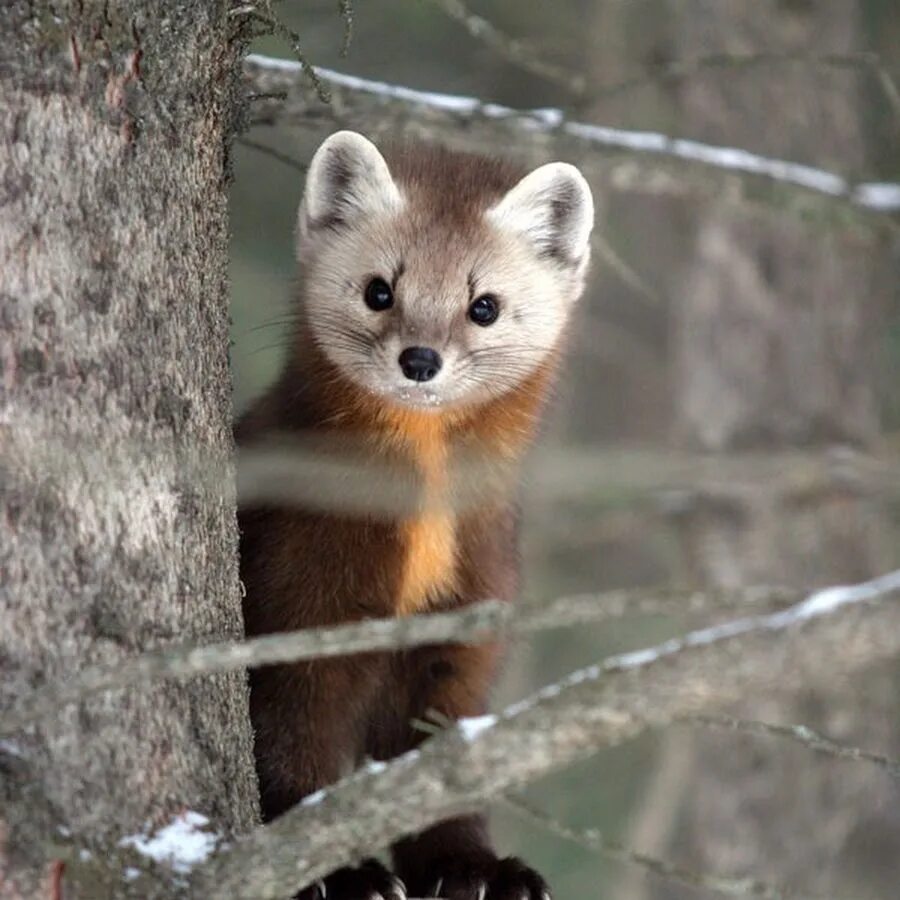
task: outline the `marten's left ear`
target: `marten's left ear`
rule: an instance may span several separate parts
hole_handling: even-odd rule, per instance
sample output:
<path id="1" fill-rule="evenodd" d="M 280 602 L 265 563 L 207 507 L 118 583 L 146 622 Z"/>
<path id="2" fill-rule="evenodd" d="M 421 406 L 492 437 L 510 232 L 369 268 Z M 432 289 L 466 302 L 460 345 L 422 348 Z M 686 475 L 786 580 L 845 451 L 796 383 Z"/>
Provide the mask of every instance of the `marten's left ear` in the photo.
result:
<path id="1" fill-rule="evenodd" d="M 401 202 L 400 193 L 381 154 L 371 142 L 360 134 L 349 131 L 339 131 L 325 140 L 313 156 L 307 175 L 304 197 L 298 212 L 299 233 L 302 238 L 310 231 L 321 227 L 336 228 L 354 224 L 368 216 L 396 208 Z"/>
<path id="2" fill-rule="evenodd" d="M 579 266 L 585 262 L 594 218 L 593 198 L 589 187 L 579 170 L 570 164 L 556 162 L 541 166 L 520 180 L 488 213 L 488 217 L 498 226 L 519 232 L 532 241 L 540 254 L 567 265 Z"/>

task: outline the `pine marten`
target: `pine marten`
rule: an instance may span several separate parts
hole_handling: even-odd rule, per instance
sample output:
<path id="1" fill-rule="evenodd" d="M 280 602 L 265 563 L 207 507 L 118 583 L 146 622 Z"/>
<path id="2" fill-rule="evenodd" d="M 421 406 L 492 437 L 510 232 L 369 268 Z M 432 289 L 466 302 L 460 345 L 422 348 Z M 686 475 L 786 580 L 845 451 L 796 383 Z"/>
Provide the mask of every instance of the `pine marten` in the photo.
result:
<path id="1" fill-rule="evenodd" d="M 297 254 L 303 277 L 287 361 L 277 382 L 238 423 L 237 440 L 242 447 L 295 438 L 401 476 L 412 488 L 413 504 L 400 510 L 308 509 L 266 500 L 239 510 L 245 630 L 254 635 L 382 617 L 450 610 L 490 598 L 513 601 L 518 587 L 517 512 L 514 493 L 477 480 L 495 462 L 514 468 L 535 434 L 561 352 L 571 310 L 583 287 L 594 215 L 591 191 L 577 168 L 557 161 L 526 174 L 507 162 L 420 145 L 402 145 L 384 157 L 368 139 L 344 130 L 326 139 L 311 160 L 298 216 Z M 447 645 L 267 667 L 251 672 L 251 709 L 263 813 L 269 820 L 369 759 L 386 760 L 415 747 L 427 736 L 416 721 L 483 715 L 502 651 L 496 642 L 473 646 Z M 375 861 L 339 870 L 300 896 L 345 900 L 437 896 L 459 900 L 542 900 L 550 895 L 543 878 L 516 858 L 499 859 L 492 849 L 483 815 L 452 818 L 393 846 L 394 875 Z"/>

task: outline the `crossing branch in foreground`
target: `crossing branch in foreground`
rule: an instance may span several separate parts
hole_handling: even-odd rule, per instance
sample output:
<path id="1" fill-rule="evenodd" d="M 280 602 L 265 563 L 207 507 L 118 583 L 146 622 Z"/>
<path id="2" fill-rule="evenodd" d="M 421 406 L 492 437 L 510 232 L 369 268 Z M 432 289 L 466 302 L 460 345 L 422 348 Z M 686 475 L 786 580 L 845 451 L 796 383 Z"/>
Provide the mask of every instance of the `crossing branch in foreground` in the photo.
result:
<path id="1" fill-rule="evenodd" d="M 235 898 L 274 898 L 286 895 L 337 867 L 364 857 L 447 816 L 463 813 L 498 795 L 598 750 L 628 741 L 649 727 L 662 726 L 687 715 L 720 712 L 737 699 L 754 694 L 786 691 L 842 677 L 860 667 L 888 659 L 900 652 L 900 571 L 863 584 L 821 591 L 785 611 L 743 618 L 705 628 L 645 650 L 618 655 L 580 671 L 510 707 L 499 716 L 465 721 L 431 739 L 422 748 L 388 763 L 372 764 L 331 788 L 315 794 L 271 824 L 258 829 L 195 870 L 192 889 L 201 897 L 213 887 Z"/>
<path id="2" fill-rule="evenodd" d="M 856 669 L 894 657 L 900 650 L 899 570 L 863 584 L 825 589 L 790 607 L 729 620 L 640 651 L 619 654 L 578 672 L 493 716 L 464 721 L 441 732 L 416 751 L 388 763 L 371 763 L 348 779 L 314 795 L 270 825 L 258 829 L 193 868 L 189 896 L 283 897 L 336 867 L 381 850 L 395 840 L 450 815 L 463 812 L 602 748 L 616 745 L 648 729 L 692 716 L 721 714 L 732 701 L 754 694 L 789 691 L 840 678 Z M 182 882 L 162 883 L 155 875 L 153 897 L 184 897 L 185 887 Z M 96 862 L 106 877 L 116 877 L 111 868 L 122 866 L 120 852 Z M 663 876 L 671 864 L 651 860 Z M 698 608 L 718 608 L 707 599 L 701 599 Z M 719 876 L 702 875 L 712 885 Z M 772 602 L 764 593 L 757 600 Z"/>
<path id="3" fill-rule="evenodd" d="M 503 633 L 521 634 L 636 615 L 734 614 L 737 609 L 777 607 L 797 599 L 797 592 L 787 588 L 763 587 L 729 591 L 698 591 L 688 588 L 663 587 L 615 590 L 557 598 L 547 603 L 514 606 L 491 599 L 456 611 L 398 618 L 366 620 L 351 624 L 290 632 L 245 640 L 221 642 L 202 646 L 175 646 L 145 653 L 120 663 L 89 667 L 67 680 L 51 683 L 21 698 L 15 707 L 0 713 L 0 735 L 9 734 L 45 716 L 51 715 L 67 704 L 81 701 L 104 690 L 115 690 L 165 679 L 181 679 L 272 664 L 286 663 L 373 651 L 394 650 L 445 642 L 480 643 Z"/>

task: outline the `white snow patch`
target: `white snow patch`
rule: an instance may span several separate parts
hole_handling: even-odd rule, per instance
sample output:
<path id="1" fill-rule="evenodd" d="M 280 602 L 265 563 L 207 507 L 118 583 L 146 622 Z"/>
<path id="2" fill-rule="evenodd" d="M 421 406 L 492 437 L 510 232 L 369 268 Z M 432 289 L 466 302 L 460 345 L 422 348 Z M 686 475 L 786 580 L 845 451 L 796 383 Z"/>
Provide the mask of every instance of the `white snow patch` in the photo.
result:
<path id="1" fill-rule="evenodd" d="M 186 873 L 195 865 L 207 859 L 215 849 L 220 839 L 219 835 L 204 829 L 209 823 L 209 819 L 200 813 L 189 810 L 175 817 L 171 823 L 161 828 L 151 835 L 133 835 L 122 838 L 118 846 L 131 847 L 158 863 L 168 864 L 177 873 Z"/>
<path id="2" fill-rule="evenodd" d="M 304 797 L 300 802 L 300 806 L 312 806 L 317 805 L 323 801 L 327 793 L 326 789 L 320 789 Z"/>
<path id="3" fill-rule="evenodd" d="M 22 747 L 15 742 L 8 740 L 0 740 L 0 751 L 10 756 L 21 758 L 25 758 L 26 754 Z"/>
<path id="4" fill-rule="evenodd" d="M 669 640 L 654 647 L 612 657 L 606 660 L 602 667 L 604 671 L 635 668 L 676 652 L 684 648 L 705 645 L 752 631 L 767 630 L 781 630 L 792 625 L 828 614 L 848 604 L 859 603 L 900 590 L 900 569 L 869 581 L 854 585 L 836 586 L 823 589 L 812 594 L 806 599 L 784 610 L 767 615 L 747 617 L 691 632 L 682 637 Z"/>
<path id="5" fill-rule="evenodd" d="M 498 720 L 497 715 L 484 715 L 476 717 L 462 718 L 457 723 L 460 731 L 465 740 L 470 742 L 474 740 L 484 731 L 489 728 L 494 726 Z"/>
<path id="6" fill-rule="evenodd" d="M 123 877 L 126 882 L 130 882 L 135 880 L 140 877 L 141 873 L 140 869 L 133 867 L 126 867 L 123 872 Z"/>
<path id="7" fill-rule="evenodd" d="M 891 212 L 900 209 L 900 184 L 873 182 L 858 185 L 853 192 L 853 199 L 861 205 L 877 211 Z"/>
<path id="8" fill-rule="evenodd" d="M 707 645 L 753 631 L 778 631 L 793 625 L 829 614 L 846 605 L 865 602 L 900 591 L 900 569 L 868 581 L 853 585 L 829 587 L 815 592 L 802 601 L 784 610 L 771 614 L 746 617 L 690 632 L 686 635 L 665 641 L 655 646 L 608 657 L 600 663 L 575 671 L 559 682 L 548 686 L 530 696 L 507 707 L 502 714 L 504 719 L 515 716 L 525 711 L 541 700 L 550 699 L 564 689 L 589 680 L 595 680 L 609 672 L 640 668 L 687 648 Z"/>

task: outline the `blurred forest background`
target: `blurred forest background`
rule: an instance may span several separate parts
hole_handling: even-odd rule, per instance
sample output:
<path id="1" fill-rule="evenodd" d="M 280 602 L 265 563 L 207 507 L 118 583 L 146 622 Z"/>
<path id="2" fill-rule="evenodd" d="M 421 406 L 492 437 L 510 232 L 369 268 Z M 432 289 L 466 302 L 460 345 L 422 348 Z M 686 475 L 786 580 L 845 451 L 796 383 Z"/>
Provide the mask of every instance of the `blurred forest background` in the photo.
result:
<path id="1" fill-rule="evenodd" d="M 617 587 L 677 583 L 706 588 L 769 584 L 806 588 L 862 580 L 900 565 L 900 220 L 764 180 L 583 147 L 571 158 L 590 179 L 600 206 L 593 271 L 551 424 L 530 466 L 525 498 L 527 595 L 533 599 Z M 471 95 L 517 108 L 562 107 L 573 120 L 661 132 L 821 167 L 858 181 L 900 181 L 900 100 L 864 57 L 876 52 L 896 85 L 900 77 L 900 9 L 895 0 L 573 0 L 557 3 L 488 0 L 469 7 L 525 47 L 525 56 L 584 79 L 583 90 L 533 73 L 470 33 L 441 0 L 357 1 L 351 51 L 341 59 L 342 25 L 331 0 L 280 5 L 282 21 L 298 32 L 311 62 L 366 77 L 426 90 Z M 887 776 L 767 738 L 682 727 L 603 754 L 529 789 L 557 819 L 693 867 L 772 880 L 806 896 L 893 898 L 900 883 L 900 786 Z M 276 375 L 284 352 L 284 314 L 294 278 L 293 229 L 303 172 L 249 145 L 237 144 L 232 195 L 233 376 L 238 413 Z M 896 663 L 791 699 L 750 698 L 735 712 L 745 718 L 808 724 L 836 739 L 895 756 L 900 752 L 900 667 Z M 643 877 L 498 808 L 495 826 L 502 849 L 524 856 L 548 877 L 559 898 L 682 898 L 704 893 Z M 495 701 L 503 704 L 602 656 L 684 632 L 689 620 L 634 617 L 615 624 L 550 632 L 521 645 Z M 248 137 L 304 163 L 336 122 L 325 114 L 312 126 L 255 127 Z M 292 56 L 283 39 L 268 36 L 252 49 L 273 56 Z M 524 131 L 520 144 L 495 148 L 535 162 Z M 372 132 L 376 142 L 404 135 Z M 462 127 L 455 145 L 469 146 Z"/>

